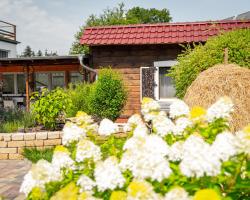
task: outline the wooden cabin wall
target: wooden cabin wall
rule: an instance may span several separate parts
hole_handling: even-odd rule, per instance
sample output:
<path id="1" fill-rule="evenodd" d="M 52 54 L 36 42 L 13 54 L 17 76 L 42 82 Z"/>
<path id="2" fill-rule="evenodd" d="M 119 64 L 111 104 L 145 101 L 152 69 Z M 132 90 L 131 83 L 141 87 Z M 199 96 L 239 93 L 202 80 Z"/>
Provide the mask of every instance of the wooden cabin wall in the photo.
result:
<path id="1" fill-rule="evenodd" d="M 183 49 L 180 45 L 139 45 L 137 46 L 93 46 L 90 48 L 91 56 L 91 60 L 90 65 L 98 69 L 103 66 L 110 66 L 121 73 L 128 91 L 128 100 L 121 117 L 128 117 L 133 114 L 140 112 L 140 67 L 153 67 L 153 62 L 157 61 L 176 60 L 177 56 Z"/>

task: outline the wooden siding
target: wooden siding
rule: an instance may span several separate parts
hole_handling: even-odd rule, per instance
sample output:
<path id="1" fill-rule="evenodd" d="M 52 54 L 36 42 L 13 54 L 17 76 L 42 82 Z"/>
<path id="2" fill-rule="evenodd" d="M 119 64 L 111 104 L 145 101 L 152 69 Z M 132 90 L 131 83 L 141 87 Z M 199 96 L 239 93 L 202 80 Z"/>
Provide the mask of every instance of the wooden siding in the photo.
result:
<path id="1" fill-rule="evenodd" d="M 90 48 L 91 54 L 91 60 L 90 64 L 95 68 L 99 68 L 103 66 L 110 66 L 121 73 L 126 87 L 128 90 L 128 100 L 121 117 L 127 117 L 135 113 L 140 113 L 140 67 L 149 67 L 153 66 L 153 62 L 158 61 L 175 60 L 182 49 L 182 47 L 178 45 L 139 45 L 137 46 L 93 46 Z"/>

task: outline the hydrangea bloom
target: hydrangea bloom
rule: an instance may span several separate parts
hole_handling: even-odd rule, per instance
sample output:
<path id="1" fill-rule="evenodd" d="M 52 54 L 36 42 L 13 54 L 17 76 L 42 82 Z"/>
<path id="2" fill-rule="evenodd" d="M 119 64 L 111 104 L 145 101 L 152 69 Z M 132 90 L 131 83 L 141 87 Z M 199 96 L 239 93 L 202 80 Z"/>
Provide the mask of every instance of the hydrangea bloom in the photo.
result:
<path id="1" fill-rule="evenodd" d="M 237 148 L 239 153 L 243 153 L 243 152 L 247 154 L 248 155 L 250 155 L 250 124 L 246 127 L 245 127 L 243 131 L 240 131 L 235 134 L 237 141 L 236 146 L 237 144 Z"/>
<path id="2" fill-rule="evenodd" d="M 63 145 L 67 145 L 73 142 L 78 141 L 83 138 L 85 138 L 86 135 L 85 130 L 79 127 L 73 123 L 71 122 L 67 122 L 64 127 L 63 130 L 62 143 Z"/>
<path id="3" fill-rule="evenodd" d="M 81 189 L 80 188 L 80 192 L 91 191 L 93 188 L 94 187 L 96 186 L 95 182 L 87 176 L 83 175 L 81 175 L 78 180 L 77 183 L 77 185 L 79 185 Z"/>
<path id="4" fill-rule="evenodd" d="M 183 147 L 183 158 L 180 164 L 180 169 L 183 174 L 188 177 L 201 177 L 205 175 L 210 176 L 215 176 L 219 174 L 220 173 L 221 163 L 217 157 L 213 154 L 213 151 L 211 151 L 211 146 L 203 140 L 201 136 L 196 135 L 192 135 L 184 142 Z"/>
<path id="5" fill-rule="evenodd" d="M 224 132 L 217 135 L 215 140 L 212 145 L 212 150 L 215 156 L 219 159 L 223 161 L 227 161 L 230 157 L 231 156 L 233 156 L 237 154 L 237 140 L 235 136 L 232 133 L 228 132 Z"/>
<path id="6" fill-rule="evenodd" d="M 160 181 L 168 177 L 171 173 L 171 169 L 169 168 L 169 164 L 165 157 L 169 153 L 169 148 L 165 142 L 159 136 L 155 135 L 149 135 L 142 137 L 133 137 L 126 142 L 124 146 L 124 150 L 126 150 L 122 157 L 120 164 L 122 170 L 128 169 L 132 172 L 133 176 L 140 179 L 151 178 L 152 180 L 156 180 Z"/>
<path id="7" fill-rule="evenodd" d="M 101 152 L 100 147 L 96 145 L 92 142 L 88 140 L 84 139 L 77 144 L 76 155 L 76 161 L 78 162 L 82 162 L 86 159 L 93 159 L 95 162 L 101 159 Z"/>
<path id="8" fill-rule="evenodd" d="M 153 111 L 158 111 L 159 113 L 160 109 L 160 105 L 154 100 L 150 98 L 144 97 L 146 98 L 143 98 L 141 107 L 141 111 L 143 115 L 145 115 Z"/>
<path id="9" fill-rule="evenodd" d="M 177 99 L 170 105 L 170 109 L 169 113 L 170 117 L 174 119 L 181 116 L 187 116 L 189 113 L 189 108 L 185 102 L 181 100 Z"/>
<path id="10" fill-rule="evenodd" d="M 154 192 L 152 185 L 151 186 L 148 182 L 141 180 L 137 180 L 135 179 L 129 184 L 128 189 L 128 193 L 127 200 L 157 200 L 161 199 L 161 196 L 158 194 Z"/>
<path id="11" fill-rule="evenodd" d="M 94 171 L 94 174 L 96 182 L 97 187 L 99 191 L 105 191 L 106 189 L 110 189 L 112 190 L 118 187 L 122 187 L 125 182 L 125 178 L 123 177 L 118 165 L 118 161 L 116 157 L 109 157 L 104 161 L 100 161 L 98 162 Z"/>
<path id="12" fill-rule="evenodd" d="M 166 194 L 164 200 L 189 200 L 193 199 L 189 196 L 189 194 L 185 191 L 186 190 L 180 187 L 176 187 L 172 189 L 167 193 Z"/>
<path id="13" fill-rule="evenodd" d="M 182 134 L 186 128 L 192 126 L 192 122 L 187 118 L 185 117 L 181 117 L 177 119 L 175 123 L 174 132 L 173 130 L 174 135 L 182 135 Z"/>
<path id="14" fill-rule="evenodd" d="M 44 188 L 46 183 L 47 183 L 51 181 L 57 181 L 61 180 L 62 176 L 60 172 L 60 171 L 53 167 L 53 165 L 47 161 L 43 160 L 39 160 L 36 164 L 34 164 L 29 172 L 24 176 L 24 180 L 20 188 L 20 192 L 22 192 L 27 196 L 34 187 Z"/>
<path id="15" fill-rule="evenodd" d="M 110 135 L 118 132 L 119 130 L 119 129 L 118 125 L 112 122 L 111 120 L 107 119 L 103 119 L 100 124 L 98 131 L 99 135 L 109 136 Z"/>
<path id="16" fill-rule="evenodd" d="M 169 155 L 169 160 L 174 161 L 181 161 L 183 158 L 183 141 L 177 141 L 179 142 L 175 142 L 170 148 L 169 153 L 168 157 Z"/>
<path id="17" fill-rule="evenodd" d="M 135 129 L 133 133 L 133 134 L 136 138 L 137 136 L 142 137 L 147 135 L 148 133 L 148 129 L 145 124 L 139 124 Z"/>
<path id="18" fill-rule="evenodd" d="M 74 169 L 75 167 L 74 161 L 73 161 L 71 157 L 70 159 L 70 154 L 69 152 L 65 147 L 61 146 L 57 146 L 54 151 L 54 152 L 52 160 L 52 165 L 56 168 L 60 170 L 60 169 L 65 168 Z"/>
<path id="19" fill-rule="evenodd" d="M 137 127 L 138 125 L 143 124 L 143 121 L 140 115 L 139 114 L 135 114 L 131 116 L 128 120 L 124 127 L 124 132 L 127 132 L 132 130 L 132 129 Z"/>
<path id="20" fill-rule="evenodd" d="M 230 114 L 233 110 L 233 104 L 231 100 L 227 97 L 222 97 L 224 98 L 221 98 L 215 103 L 208 108 L 207 113 L 207 118 L 209 122 L 210 122 L 216 119 L 223 118 L 229 118 Z"/>
<path id="21" fill-rule="evenodd" d="M 161 136 L 162 137 L 163 137 L 168 134 L 173 133 L 175 129 L 175 125 L 174 124 L 171 120 L 166 117 L 162 116 L 158 116 L 153 119 L 153 129 L 156 133 L 157 134 Z"/>

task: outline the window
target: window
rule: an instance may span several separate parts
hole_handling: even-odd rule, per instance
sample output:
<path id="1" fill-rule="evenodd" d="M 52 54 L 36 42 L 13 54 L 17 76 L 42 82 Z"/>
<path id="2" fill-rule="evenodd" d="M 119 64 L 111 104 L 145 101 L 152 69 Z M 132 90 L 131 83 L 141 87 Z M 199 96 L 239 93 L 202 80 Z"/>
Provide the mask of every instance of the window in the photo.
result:
<path id="1" fill-rule="evenodd" d="M 8 58 L 8 51 L 2 50 L 0 50 L 0 58 Z"/>
<path id="2" fill-rule="evenodd" d="M 53 72 L 52 75 L 52 87 L 50 88 L 55 89 L 57 87 L 64 87 L 65 85 L 64 72 Z"/>
<path id="3" fill-rule="evenodd" d="M 170 68 L 171 67 L 159 67 L 159 98 L 162 99 L 167 98 L 171 98 L 175 97 L 175 93 L 176 93 L 174 85 L 171 77 L 166 76 Z"/>
<path id="4" fill-rule="evenodd" d="M 71 72 L 70 75 L 70 82 L 73 83 L 82 82 L 83 80 L 83 75 L 77 72 Z"/>
<path id="5" fill-rule="evenodd" d="M 13 94 L 15 93 L 14 80 L 14 74 L 3 74 L 3 93 L 6 94 Z"/>
<path id="6" fill-rule="evenodd" d="M 41 90 L 39 89 L 45 87 L 49 89 L 50 89 L 49 84 L 49 77 L 48 75 L 50 74 L 46 73 L 36 73 L 35 76 L 35 86 L 36 90 Z"/>
<path id="7" fill-rule="evenodd" d="M 155 81 L 156 85 L 154 89 L 155 96 L 156 100 L 161 100 L 172 101 L 171 99 L 175 98 L 175 95 L 176 93 L 172 78 L 165 75 L 169 72 L 169 69 L 178 62 L 172 60 L 168 61 L 162 61 L 154 62 L 155 72 Z"/>
<path id="8" fill-rule="evenodd" d="M 17 74 L 17 90 L 18 94 L 25 94 L 26 91 L 25 78 L 24 74 Z"/>

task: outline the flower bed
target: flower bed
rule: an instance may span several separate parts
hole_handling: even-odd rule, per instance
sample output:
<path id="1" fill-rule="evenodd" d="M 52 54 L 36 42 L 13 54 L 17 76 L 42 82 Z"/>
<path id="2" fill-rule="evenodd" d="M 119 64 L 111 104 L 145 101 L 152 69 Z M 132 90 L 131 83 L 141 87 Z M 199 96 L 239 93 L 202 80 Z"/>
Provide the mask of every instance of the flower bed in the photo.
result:
<path id="1" fill-rule="evenodd" d="M 142 110 L 143 118 L 138 114 L 131 116 L 124 128 L 125 138 L 115 137 L 115 133 L 119 132 L 118 126 L 109 120 L 105 119 L 99 125 L 94 122 L 91 117 L 84 113 L 80 113 L 64 126 L 62 140 L 63 146 L 56 146 L 51 163 L 44 160 L 39 160 L 25 176 L 20 191 L 25 193 L 28 199 L 49 199 L 56 200 L 62 199 L 81 200 L 85 199 L 138 200 L 198 200 L 211 199 L 215 200 L 226 199 L 245 199 L 249 198 L 247 191 L 249 184 L 249 173 L 246 168 L 249 163 L 250 145 L 250 126 L 234 134 L 229 131 L 228 122 L 233 105 L 229 99 L 223 98 L 218 101 L 207 110 L 200 107 L 195 107 L 190 110 L 182 100 L 176 100 L 170 107 L 170 119 L 165 113 L 160 111 L 160 106 L 153 99 L 145 98 L 142 104 Z M 100 142 L 98 134 L 105 138 L 106 142 Z"/>

